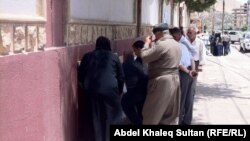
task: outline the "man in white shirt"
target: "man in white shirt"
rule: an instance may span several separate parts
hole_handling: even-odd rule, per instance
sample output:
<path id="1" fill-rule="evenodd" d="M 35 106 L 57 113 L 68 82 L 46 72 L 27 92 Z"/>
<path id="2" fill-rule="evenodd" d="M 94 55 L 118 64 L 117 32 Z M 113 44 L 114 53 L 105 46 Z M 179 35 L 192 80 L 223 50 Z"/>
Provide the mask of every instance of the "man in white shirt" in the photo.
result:
<path id="1" fill-rule="evenodd" d="M 196 66 L 196 70 L 198 71 L 202 71 L 202 66 L 205 65 L 205 60 L 206 50 L 204 42 L 201 39 L 197 38 L 196 37 L 196 28 L 194 27 L 189 27 L 187 33 L 188 38 L 191 44 L 194 46 L 197 53 L 194 57 L 194 59 Z"/>
<path id="2" fill-rule="evenodd" d="M 226 30 L 222 36 L 222 41 L 224 50 L 223 53 L 224 57 L 226 54 L 227 56 L 230 51 L 230 36 L 229 36 L 227 31 Z"/>
<path id="3" fill-rule="evenodd" d="M 196 28 L 192 27 L 189 27 L 187 31 L 187 35 L 190 42 L 195 48 L 195 49 L 197 53 L 198 54 L 194 55 L 195 67 L 196 72 L 202 71 L 202 66 L 205 65 L 205 60 L 206 50 L 204 42 L 200 39 L 196 37 L 197 31 L 196 33 Z M 193 96 L 194 96 L 196 92 L 197 76 L 195 77 L 193 77 L 192 90 L 192 92 Z M 191 121 L 192 117 L 192 113 L 185 117 L 184 121 Z M 188 111 L 191 112 L 192 112 L 192 110 Z M 194 107 L 190 108 L 193 109 L 193 108 Z"/>

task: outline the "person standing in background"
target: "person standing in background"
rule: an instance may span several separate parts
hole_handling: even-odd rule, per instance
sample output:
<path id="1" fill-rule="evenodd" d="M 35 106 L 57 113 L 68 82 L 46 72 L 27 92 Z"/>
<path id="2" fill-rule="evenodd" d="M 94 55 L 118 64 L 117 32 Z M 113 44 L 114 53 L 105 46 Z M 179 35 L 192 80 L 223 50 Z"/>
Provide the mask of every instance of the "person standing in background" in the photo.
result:
<path id="1" fill-rule="evenodd" d="M 224 50 L 224 54 L 223 55 L 225 56 L 229 54 L 230 50 L 230 38 L 227 31 L 225 31 L 222 37 L 223 46 Z"/>
<path id="2" fill-rule="evenodd" d="M 210 51 L 212 55 L 215 55 L 215 51 L 213 50 L 215 50 L 216 42 L 215 32 L 213 30 L 212 33 L 209 37 L 210 47 Z"/>

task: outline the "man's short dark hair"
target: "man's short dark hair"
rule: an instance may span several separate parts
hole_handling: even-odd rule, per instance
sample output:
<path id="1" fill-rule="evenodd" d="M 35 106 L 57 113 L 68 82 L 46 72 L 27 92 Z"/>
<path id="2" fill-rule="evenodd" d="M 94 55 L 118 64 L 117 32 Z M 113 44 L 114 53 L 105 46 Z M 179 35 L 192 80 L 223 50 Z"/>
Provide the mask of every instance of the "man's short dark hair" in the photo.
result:
<path id="1" fill-rule="evenodd" d="M 169 33 L 172 35 L 176 33 L 181 33 L 181 31 L 178 27 L 174 27 L 174 28 L 169 29 Z"/>
<path id="2" fill-rule="evenodd" d="M 134 42 L 132 46 L 134 47 L 132 48 L 138 48 L 142 49 L 144 46 L 144 41 L 141 40 L 137 40 L 139 41 Z"/>

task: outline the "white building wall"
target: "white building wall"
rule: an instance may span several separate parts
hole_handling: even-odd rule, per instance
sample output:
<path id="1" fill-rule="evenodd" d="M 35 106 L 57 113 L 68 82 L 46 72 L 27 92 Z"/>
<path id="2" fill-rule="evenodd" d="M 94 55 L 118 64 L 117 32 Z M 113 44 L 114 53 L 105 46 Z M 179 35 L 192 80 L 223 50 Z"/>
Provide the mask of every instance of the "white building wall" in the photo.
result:
<path id="1" fill-rule="evenodd" d="M 69 13 L 70 19 L 81 20 L 93 20 L 109 22 L 117 22 L 134 23 L 134 13 L 135 1 L 133 0 L 70 0 L 70 6 Z"/>
<path id="2" fill-rule="evenodd" d="M 173 25 L 171 26 L 178 27 L 179 27 L 179 7 L 180 6 L 176 5 L 174 7 L 174 12 Z"/>
<path id="3" fill-rule="evenodd" d="M 43 19 L 45 14 L 43 11 L 44 5 L 45 7 L 45 0 L 0 0 L 0 20 L 7 19 L 19 20 L 20 19 L 26 20 L 33 19 Z"/>
<path id="4" fill-rule="evenodd" d="M 36 0 L 25 0 L 25 2 L 22 0 L 0 0 L 0 13 L 2 14 L 19 15 L 23 15 L 36 16 Z"/>
<path id="5" fill-rule="evenodd" d="M 163 12 L 162 16 L 163 22 L 166 23 L 170 24 L 171 22 L 171 7 L 170 3 L 168 3 L 164 2 L 163 6 L 163 10 L 162 14 Z"/>
<path id="6" fill-rule="evenodd" d="M 183 18 L 182 22 L 183 21 L 182 25 L 185 32 L 186 30 L 189 26 L 190 22 L 190 18 L 188 13 L 186 5 L 183 3 L 182 2 L 180 6 L 183 8 L 182 15 L 183 15 L 182 19 Z"/>
<path id="7" fill-rule="evenodd" d="M 142 0 L 142 24 L 153 25 L 158 24 L 159 22 L 159 4 L 160 0 Z"/>

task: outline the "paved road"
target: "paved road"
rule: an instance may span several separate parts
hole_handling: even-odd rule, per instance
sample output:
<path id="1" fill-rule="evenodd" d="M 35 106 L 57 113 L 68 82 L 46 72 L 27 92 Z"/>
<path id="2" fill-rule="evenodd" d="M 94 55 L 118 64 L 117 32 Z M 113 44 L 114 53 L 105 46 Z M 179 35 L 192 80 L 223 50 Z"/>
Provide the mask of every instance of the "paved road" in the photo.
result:
<path id="1" fill-rule="evenodd" d="M 240 50 L 240 46 L 239 43 L 234 43 L 236 44 L 231 44 L 231 47 L 234 48 L 235 48 L 239 51 Z M 248 52 L 242 53 L 243 54 L 247 56 L 250 57 L 250 51 L 246 51 Z"/>
<path id="2" fill-rule="evenodd" d="M 207 62 L 203 72 L 199 74 L 197 88 L 197 94 L 195 95 L 194 110 L 193 120 L 193 124 L 250 124 L 250 61 L 250 56 L 249 58 L 250 53 L 243 54 L 236 49 L 233 45 L 231 49 L 231 53 L 227 56 L 216 57 L 212 56 L 207 56 Z"/>

